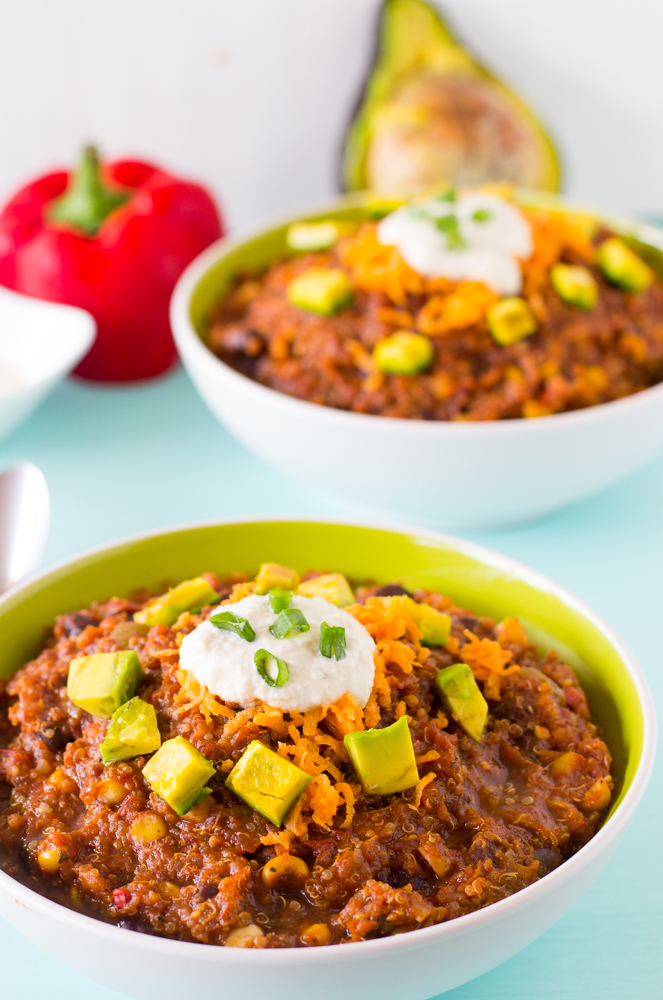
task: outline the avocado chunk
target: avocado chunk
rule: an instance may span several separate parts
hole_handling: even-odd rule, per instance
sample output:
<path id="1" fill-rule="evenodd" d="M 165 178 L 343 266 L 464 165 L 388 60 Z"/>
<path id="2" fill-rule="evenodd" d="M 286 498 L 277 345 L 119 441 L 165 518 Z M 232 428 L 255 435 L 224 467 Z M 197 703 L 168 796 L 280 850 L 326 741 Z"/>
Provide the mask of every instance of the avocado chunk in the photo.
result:
<path id="1" fill-rule="evenodd" d="M 407 601 L 408 612 L 423 633 L 422 644 L 426 646 L 445 646 L 449 638 L 451 626 L 451 617 L 427 604 L 421 604 L 408 597 L 400 598 Z"/>
<path id="2" fill-rule="evenodd" d="M 328 317 L 336 313 L 351 303 L 353 298 L 353 290 L 349 277 L 345 271 L 339 268 L 328 268 L 314 267 L 305 271 L 290 281 L 287 287 L 287 298 L 290 303 L 303 310 Z"/>
<path id="3" fill-rule="evenodd" d="M 218 603 L 219 597 L 217 593 L 204 578 L 199 577 L 191 580 L 184 581 L 164 594 L 150 601 L 144 609 L 134 614 L 134 621 L 149 627 L 158 624 L 169 626 L 175 623 L 183 611 L 198 611 L 205 605 L 213 605 Z"/>
<path id="4" fill-rule="evenodd" d="M 380 340 L 373 349 L 373 358 L 379 370 L 387 374 L 414 376 L 429 369 L 436 355 L 430 337 L 406 331 L 399 331 Z"/>
<path id="5" fill-rule="evenodd" d="M 489 329 L 494 341 L 503 346 L 511 346 L 537 331 L 537 321 L 529 305 L 524 299 L 517 297 L 507 297 L 498 302 L 488 310 L 486 316 Z"/>
<path id="6" fill-rule="evenodd" d="M 387 195 L 412 194 L 442 183 L 464 186 L 492 182 L 509 182 L 527 189 L 557 191 L 560 179 L 559 163 L 553 144 L 530 107 L 512 90 L 479 63 L 453 35 L 433 5 L 420 0 L 384 0 L 377 32 L 377 52 L 345 141 L 341 173 L 344 190 L 370 189 Z"/>
<path id="7" fill-rule="evenodd" d="M 70 663 L 67 684 L 67 693 L 72 702 L 92 715 L 103 718 L 111 718 L 115 711 L 132 697 L 142 676 L 142 670 L 137 653 L 132 649 L 111 653 L 98 653 L 73 659 Z"/>
<path id="8" fill-rule="evenodd" d="M 296 593 L 301 596 L 310 597 L 320 597 L 337 606 L 344 607 L 355 602 L 354 594 L 345 576 L 339 573 L 331 574 L 323 574 L 301 582 L 297 588 Z"/>
<path id="9" fill-rule="evenodd" d="M 456 663 L 439 671 L 435 679 L 436 688 L 445 706 L 456 721 L 460 724 L 467 734 L 477 742 L 481 741 L 488 713 L 488 705 L 480 690 L 469 666 L 463 663 Z"/>
<path id="10" fill-rule="evenodd" d="M 206 783 L 215 773 L 215 766 L 188 741 L 180 735 L 163 743 L 143 769 L 142 774 L 154 792 L 163 798 L 176 813 L 181 816 L 185 815 L 191 807 L 211 794 L 211 790 L 204 787 Z"/>
<path id="11" fill-rule="evenodd" d="M 152 705 L 138 697 L 134 697 L 115 711 L 110 719 L 105 738 L 100 747 L 101 755 L 105 764 L 153 752 L 159 749 L 161 742 L 155 709 Z"/>
<path id="12" fill-rule="evenodd" d="M 610 237 L 601 243 L 597 252 L 597 262 L 600 268 L 609 281 L 626 291 L 637 292 L 644 290 L 653 281 L 653 272 L 645 262 L 618 237 Z"/>
<path id="13" fill-rule="evenodd" d="M 287 814 L 313 778 L 288 760 L 271 750 L 258 740 L 253 740 L 226 779 L 226 787 L 276 826 L 280 827 Z"/>
<path id="14" fill-rule="evenodd" d="M 299 575 L 294 569 L 274 563 L 263 563 L 260 567 L 259 571 L 255 579 L 255 588 L 254 593 L 262 595 L 268 594 L 272 589 L 287 590 L 294 590 L 300 579 Z"/>
<path id="15" fill-rule="evenodd" d="M 371 729 L 347 734 L 344 738 L 344 743 L 364 790 L 367 794 L 388 795 L 413 787 L 420 781 L 407 717 L 402 716 L 398 721 L 383 729 Z"/>
<path id="16" fill-rule="evenodd" d="M 295 223 L 288 228 L 286 235 L 287 248 L 300 252 L 318 252 L 327 250 L 336 244 L 341 237 L 354 228 L 351 224 L 341 222 L 337 220 L 325 220 L 317 222 L 307 222 Z"/>
<path id="17" fill-rule="evenodd" d="M 557 263 L 550 268 L 550 276 L 553 287 L 561 299 L 566 303 L 590 312 L 596 304 L 598 293 L 598 287 L 594 278 L 587 267 Z"/>

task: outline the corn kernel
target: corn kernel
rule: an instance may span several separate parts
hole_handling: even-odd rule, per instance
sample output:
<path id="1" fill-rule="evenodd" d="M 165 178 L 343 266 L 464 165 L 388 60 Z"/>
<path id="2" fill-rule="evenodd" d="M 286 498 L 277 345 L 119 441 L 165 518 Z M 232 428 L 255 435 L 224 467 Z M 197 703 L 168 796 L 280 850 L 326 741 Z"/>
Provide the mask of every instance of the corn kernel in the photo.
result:
<path id="1" fill-rule="evenodd" d="M 262 872 L 262 880 L 269 889 L 284 887 L 298 887 L 304 884 L 309 876 L 309 867 L 300 857 L 282 854 L 276 856 L 264 865 Z"/>
<path id="2" fill-rule="evenodd" d="M 40 867 L 43 871 L 51 873 L 58 871 L 62 863 L 65 859 L 60 850 L 53 847 L 46 847 L 38 852 L 37 859 Z"/>
<path id="3" fill-rule="evenodd" d="M 128 790 L 125 785 L 115 779 L 108 779 L 97 785 L 97 796 L 103 802 L 108 805 L 119 805 L 126 797 Z"/>
<path id="4" fill-rule="evenodd" d="M 148 842 L 159 839 L 167 834 L 167 827 L 163 818 L 156 813 L 149 811 L 145 811 L 138 814 L 132 823 L 131 828 L 131 832 L 134 837 L 145 842 Z"/>

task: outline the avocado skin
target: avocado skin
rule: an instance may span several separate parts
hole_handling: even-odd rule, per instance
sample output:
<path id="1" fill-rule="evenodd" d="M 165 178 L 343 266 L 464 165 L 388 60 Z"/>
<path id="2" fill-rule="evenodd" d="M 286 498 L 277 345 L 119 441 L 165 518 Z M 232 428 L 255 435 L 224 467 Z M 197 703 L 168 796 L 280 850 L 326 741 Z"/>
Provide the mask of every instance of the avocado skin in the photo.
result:
<path id="1" fill-rule="evenodd" d="M 341 162 L 341 190 L 348 191 L 381 188 L 371 181 L 367 164 L 373 141 L 375 116 L 407 85 L 433 78 L 477 82 L 476 93 L 490 95 L 511 112 L 512 122 L 524 130 L 533 149 L 538 151 L 539 164 L 534 176 L 511 175 L 502 169 L 473 170 L 470 162 L 460 162 L 461 171 L 435 177 L 433 183 L 470 184 L 505 181 L 533 189 L 558 191 L 561 184 L 561 163 L 554 143 L 533 112 L 521 98 L 470 54 L 453 34 L 437 9 L 423 0 L 384 0 L 378 15 L 374 50 L 367 77 L 363 85 L 344 138 Z M 414 52 L 407 53 L 407 45 L 414 45 Z M 422 38 L 426 34 L 427 39 L 422 48 Z M 414 190 L 402 192 L 411 196 Z M 398 189 L 386 193 L 399 194 Z"/>

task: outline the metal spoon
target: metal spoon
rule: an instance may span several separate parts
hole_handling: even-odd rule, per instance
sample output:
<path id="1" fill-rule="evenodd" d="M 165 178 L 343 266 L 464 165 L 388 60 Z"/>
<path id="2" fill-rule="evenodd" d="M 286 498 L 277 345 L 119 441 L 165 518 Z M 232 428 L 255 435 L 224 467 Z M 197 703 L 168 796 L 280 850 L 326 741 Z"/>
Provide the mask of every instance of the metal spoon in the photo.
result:
<path id="1" fill-rule="evenodd" d="M 16 464 L 0 474 L 0 592 L 4 592 L 38 570 L 42 559 L 48 534 L 50 515 L 50 503 L 48 487 L 44 475 L 33 463 L 25 461 Z"/>

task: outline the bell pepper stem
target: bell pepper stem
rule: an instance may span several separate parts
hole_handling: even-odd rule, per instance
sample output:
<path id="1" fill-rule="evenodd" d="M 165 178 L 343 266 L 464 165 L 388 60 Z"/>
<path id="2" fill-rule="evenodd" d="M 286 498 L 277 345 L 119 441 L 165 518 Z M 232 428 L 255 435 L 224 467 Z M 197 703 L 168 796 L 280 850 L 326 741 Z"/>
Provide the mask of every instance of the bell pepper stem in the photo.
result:
<path id="1" fill-rule="evenodd" d="M 88 236 L 95 236 L 108 215 L 128 200 L 129 195 L 122 191 L 106 187 L 102 181 L 98 153 L 94 145 L 85 146 L 78 168 L 71 174 L 68 185 L 63 195 L 54 201 L 48 213 L 50 219 L 81 230 Z"/>

